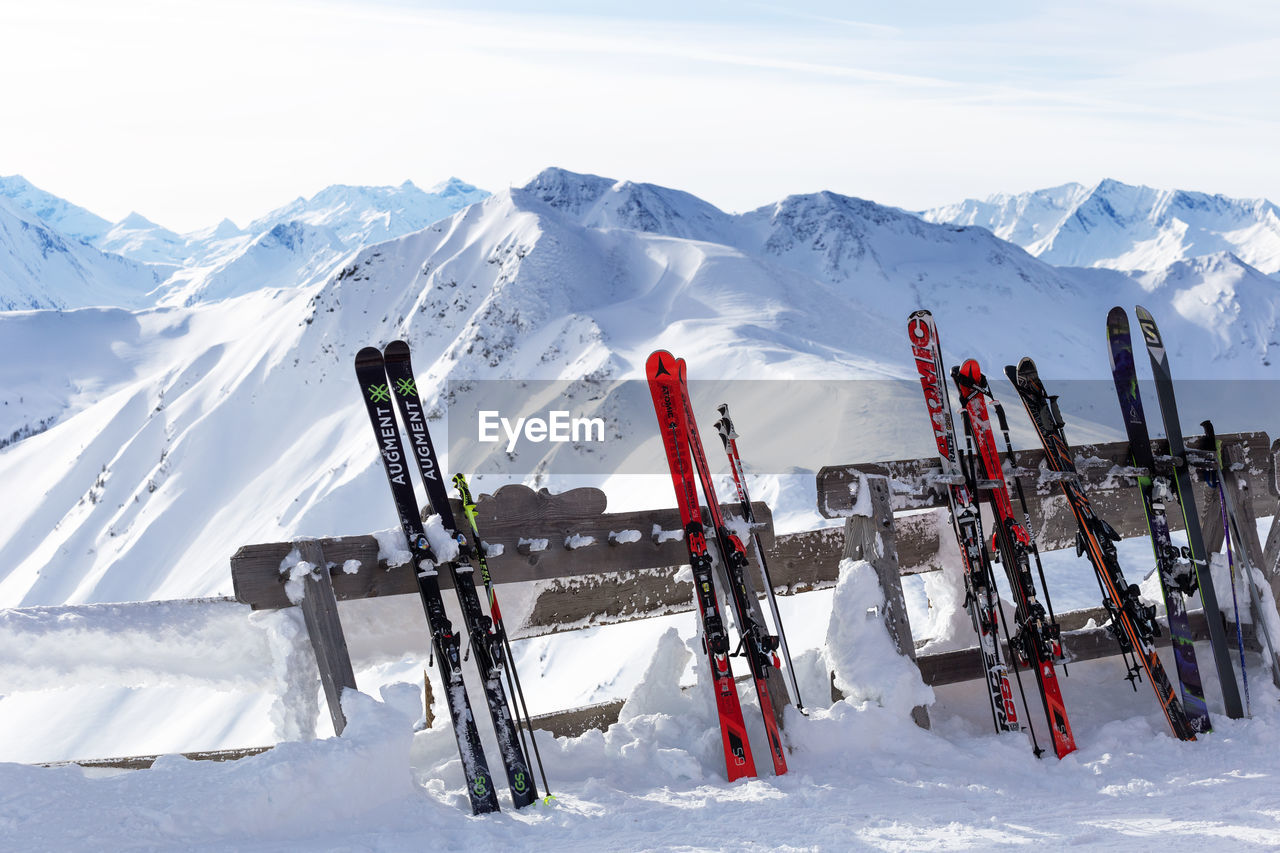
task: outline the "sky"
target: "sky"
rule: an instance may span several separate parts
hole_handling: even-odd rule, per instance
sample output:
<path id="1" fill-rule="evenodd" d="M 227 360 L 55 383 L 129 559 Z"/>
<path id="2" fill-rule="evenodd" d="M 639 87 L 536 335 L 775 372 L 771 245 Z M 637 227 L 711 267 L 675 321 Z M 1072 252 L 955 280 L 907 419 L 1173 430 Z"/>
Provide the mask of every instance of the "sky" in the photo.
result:
<path id="1" fill-rule="evenodd" d="M 1110 176 L 1128 182 L 1280 200 L 1275 141 L 1280 134 L 1280 5 L 1258 2 L 1119 2 L 1046 3 L 864 2 L 735 3 L 694 0 L 617 4 L 571 0 L 538 4 L 510 2 L 347 2 L 116 0 L 110 3 L 1 0 L 0 174 L 16 174 L 114 221 L 134 210 L 179 232 L 209 226 L 228 216 L 241 225 L 284 203 L 335 183 L 432 185 L 452 175 L 493 191 L 522 184 L 547 165 L 666 185 L 694 193 L 731 212 L 752 209 L 793 193 L 827 189 L 911 209 Z"/>

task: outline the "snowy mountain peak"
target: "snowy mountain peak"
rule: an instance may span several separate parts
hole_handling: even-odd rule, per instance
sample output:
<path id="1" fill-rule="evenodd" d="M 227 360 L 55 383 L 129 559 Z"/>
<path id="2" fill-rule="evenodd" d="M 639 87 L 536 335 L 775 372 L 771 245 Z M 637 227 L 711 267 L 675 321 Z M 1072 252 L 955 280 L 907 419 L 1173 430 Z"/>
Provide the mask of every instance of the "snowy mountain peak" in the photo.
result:
<path id="1" fill-rule="evenodd" d="M 135 211 L 133 211 L 114 225 L 118 228 L 137 229 L 143 229 L 158 228 L 161 226 Z"/>
<path id="2" fill-rule="evenodd" d="M 520 189 L 548 206 L 561 211 L 574 219 L 591 207 L 613 187 L 615 182 L 611 179 L 591 174 L 576 173 L 557 167 L 550 167 L 541 172 Z"/>
<path id="3" fill-rule="evenodd" d="M 62 309 L 96 305 L 142 306 L 157 282 L 154 271 L 116 255 L 104 253 L 82 241 L 65 237 L 37 215 L 6 197 L 0 195 L 0 311 L 47 308 Z"/>
<path id="4" fill-rule="evenodd" d="M 443 197 L 470 197 L 479 192 L 483 192 L 473 185 L 454 176 L 450 177 L 434 186 L 428 191 L 432 194 Z M 411 181 L 406 180 L 402 186 L 417 188 Z"/>
<path id="5" fill-rule="evenodd" d="M 626 180 L 619 181 L 591 174 L 576 173 L 560 168 L 548 168 L 512 195 L 518 199 L 533 199 L 560 212 L 579 225 L 592 228 L 620 228 L 686 239 L 732 242 L 728 237 L 733 218 L 714 206 L 688 193 L 653 184 Z"/>
<path id="6" fill-rule="evenodd" d="M 339 239 L 350 248 L 377 243 L 419 230 L 459 210 L 488 196 L 487 192 L 452 177 L 444 186 L 427 193 L 408 180 L 397 186 L 358 186 L 335 184 L 322 189 L 309 199 L 300 197 L 290 204 L 273 211 L 250 225 L 248 230 L 256 234 L 269 231 L 280 223 L 301 222 L 317 227 L 332 229 Z"/>
<path id="7" fill-rule="evenodd" d="M 927 221 L 979 225 L 1051 263 L 1062 266 L 1088 266 L 1159 271 L 1182 259 L 1228 251 L 1267 274 L 1280 273 L 1280 211 L 1266 199 L 1244 199 L 1184 190 L 1162 190 L 1107 178 L 1088 188 L 1075 184 L 1015 195 L 1001 195 L 928 210 L 921 214 Z"/>
<path id="8" fill-rule="evenodd" d="M 18 207 L 29 212 L 67 236 L 92 243 L 110 228 L 110 223 L 103 218 L 35 186 L 20 175 L 0 176 L 0 195 L 9 199 Z"/>
<path id="9" fill-rule="evenodd" d="M 224 218 L 210 231 L 210 236 L 215 239 L 224 239 L 242 234 L 243 232 L 230 218 Z"/>

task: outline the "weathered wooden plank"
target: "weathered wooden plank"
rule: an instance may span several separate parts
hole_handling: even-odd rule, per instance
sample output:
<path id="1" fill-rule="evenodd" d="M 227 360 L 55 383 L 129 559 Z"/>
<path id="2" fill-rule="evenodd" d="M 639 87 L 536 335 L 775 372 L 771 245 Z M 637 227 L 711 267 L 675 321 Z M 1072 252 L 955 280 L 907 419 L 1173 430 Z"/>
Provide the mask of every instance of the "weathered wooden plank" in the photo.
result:
<path id="1" fill-rule="evenodd" d="M 918 656 L 917 660 L 924 681 L 931 686 L 936 686 L 983 678 L 982 662 L 977 647 L 963 650 Z M 1114 637 L 1106 627 L 1063 631 L 1062 640 L 1069 661 L 1083 661 L 1118 655 L 1118 646 Z M 1194 640 L 1207 642 L 1209 637 L 1207 624 L 1201 611 L 1189 613 Z M 1245 623 L 1242 628 L 1246 649 L 1257 652 L 1261 650 L 1251 624 Z M 1161 635 L 1154 640 L 1158 647 L 1168 647 L 1171 643 L 1167 620 L 1160 616 Z M 1228 634 L 1234 637 L 1235 623 L 1227 623 Z M 1064 622 L 1075 614 L 1060 614 L 1060 620 Z M 1093 615 L 1099 611 L 1086 611 Z"/>
<path id="2" fill-rule="evenodd" d="M 35 766 L 50 767 L 68 766 L 73 764 L 90 768 L 108 768 L 137 770 L 150 768 L 161 755 L 146 755 L 142 756 L 89 759 L 39 763 Z M 235 760 L 263 753 L 272 748 L 270 746 L 179 753 L 186 759 L 199 761 L 226 761 Z"/>
<path id="3" fill-rule="evenodd" d="M 482 495 L 477 503 L 478 523 L 483 538 L 492 548 L 489 564 L 496 583 L 554 579 L 561 580 L 615 572 L 624 573 L 679 565 L 687 561 L 687 552 L 681 531 L 678 514 L 674 508 L 603 515 L 604 497 L 598 489 L 576 489 L 558 496 L 520 486 L 504 486 L 494 496 Z M 333 571 L 332 580 L 336 600 L 417 593 L 416 581 L 407 565 L 391 567 L 378 560 L 378 543 L 371 535 L 318 540 L 330 562 L 353 568 Z M 293 548 L 292 542 L 242 546 L 231 558 L 232 580 L 236 598 L 254 609 L 277 609 L 290 606 L 278 567 Z M 752 505 L 763 545 L 768 549 L 774 544 L 771 509 L 758 501 Z M 617 534 L 636 529 L 642 534 L 637 542 L 621 542 Z M 453 583 L 447 572 L 439 576 L 442 588 Z M 454 501 L 455 516 L 461 517 L 461 505 Z M 733 507 L 725 506 L 726 514 L 733 515 Z"/>
<path id="4" fill-rule="evenodd" d="M 662 614 L 688 611 L 694 609 L 692 583 L 674 580 L 680 566 L 652 570 L 619 572 L 549 582 L 543 586 L 520 636 L 542 635 L 592 625 L 608 624 Z M 836 583 L 845 540 L 844 527 L 835 527 L 775 536 L 773 548 L 765 548 L 777 595 L 790 595 L 832 587 Z M 900 565 L 901 574 L 913 574 L 940 568 L 936 526 L 944 511 L 939 510 L 895 518 L 895 532 L 900 556 L 905 552 L 912 565 Z"/>
<path id="5" fill-rule="evenodd" d="M 532 723 L 534 730 L 550 732 L 554 737 L 576 737 L 591 729 L 606 730 L 618 720 L 619 713 L 626 700 L 613 700 L 580 708 L 533 716 Z"/>
<path id="6" fill-rule="evenodd" d="M 917 459 L 825 467 L 817 474 L 819 510 L 827 517 L 843 517 L 851 511 L 859 472 L 890 477 L 895 511 L 946 506 L 944 487 L 930 480 L 941 472 L 935 459 Z M 1128 464 L 1128 442 L 1118 442 L 1099 445 L 1085 444 L 1074 448 L 1076 463 L 1097 514 L 1107 520 L 1123 536 L 1138 536 L 1146 533 L 1145 518 L 1132 490 L 1132 480 L 1122 475 Z M 1044 551 L 1071 547 L 1075 539 L 1075 522 L 1056 483 L 1038 473 L 1019 477 L 1028 498 L 1037 540 Z M 1256 432 L 1220 436 L 1224 444 L 1241 447 L 1244 466 L 1242 476 L 1262 487 L 1272 479 L 1275 462 L 1267 434 Z M 1019 469 L 1040 473 L 1044 467 L 1043 450 L 1024 450 L 1015 454 Z M 1196 482 L 1196 499 L 1201 506 L 1208 496 L 1207 485 Z M 1157 456 L 1167 456 L 1167 442 L 1162 439 L 1152 443 Z M 1178 513 L 1169 514 L 1174 530 L 1183 527 Z M 1201 438 L 1188 438 L 1190 446 L 1197 447 Z M 1266 513 L 1267 506 L 1255 506 L 1255 513 Z M 1250 493 L 1256 505 L 1259 488 Z"/>
<path id="7" fill-rule="evenodd" d="M 843 558 L 868 561 L 874 569 L 885 601 L 882 621 L 899 654 L 914 660 L 915 650 L 896 553 L 894 518 L 887 479 L 882 477 L 864 477 L 861 487 L 868 491 L 868 515 L 853 515 L 846 520 Z M 929 729 L 930 723 L 927 708 L 922 705 L 913 708 L 911 714 L 914 721 L 922 728 Z"/>
<path id="8" fill-rule="evenodd" d="M 315 655 L 323 689 L 335 734 L 341 735 L 347 724 L 341 705 L 341 693 L 344 688 L 356 689 L 356 682 L 345 638 L 337 612 L 337 604 L 324 551 L 317 540 L 301 540 L 296 544 L 303 559 L 317 568 L 304 577 L 304 595 L 301 605 L 309 639 Z"/>

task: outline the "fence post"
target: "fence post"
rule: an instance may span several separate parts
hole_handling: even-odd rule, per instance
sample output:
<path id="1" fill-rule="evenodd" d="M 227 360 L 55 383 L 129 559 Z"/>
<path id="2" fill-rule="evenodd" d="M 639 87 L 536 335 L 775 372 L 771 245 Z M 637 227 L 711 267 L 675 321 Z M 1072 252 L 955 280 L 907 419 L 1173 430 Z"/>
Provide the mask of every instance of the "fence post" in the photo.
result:
<path id="1" fill-rule="evenodd" d="M 1239 476 L 1235 466 L 1245 462 L 1243 450 L 1239 445 L 1224 446 L 1224 462 L 1222 474 L 1223 487 L 1237 516 L 1236 532 L 1243 541 L 1234 543 L 1235 547 L 1243 552 L 1244 559 L 1240 562 L 1246 567 L 1259 567 L 1270 588 L 1274 601 L 1280 601 L 1280 579 L 1270 568 L 1264 558 L 1264 550 L 1257 535 L 1257 522 L 1247 480 Z M 1263 602 L 1251 573 L 1246 572 L 1255 629 L 1259 636 L 1267 639 L 1267 645 L 1271 645 L 1271 638 L 1266 630 L 1266 622 L 1261 610 Z M 1271 648 L 1272 659 L 1268 663 L 1272 672 L 1273 683 L 1280 688 L 1280 660 L 1275 657 L 1277 649 Z"/>
<path id="2" fill-rule="evenodd" d="M 862 560 L 872 564 L 885 599 L 884 624 L 898 652 L 915 662 L 915 648 L 902 587 L 896 548 L 892 507 L 887 477 L 865 475 L 860 478 L 858 489 L 866 489 L 868 501 L 855 500 L 855 506 L 869 504 L 869 515 L 851 515 L 846 519 L 843 558 Z M 912 708 L 912 719 L 922 728 L 929 729 L 930 723 L 927 708 L 923 705 Z"/>
<path id="3" fill-rule="evenodd" d="M 315 656 L 335 734 L 342 735 L 346 722 L 341 706 L 341 692 L 344 687 L 356 689 L 355 677 L 337 611 L 337 604 L 326 559 L 320 542 L 313 538 L 296 541 L 302 559 L 316 567 L 304 579 L 305 592 L 301 605 L 308 634 Z"/>

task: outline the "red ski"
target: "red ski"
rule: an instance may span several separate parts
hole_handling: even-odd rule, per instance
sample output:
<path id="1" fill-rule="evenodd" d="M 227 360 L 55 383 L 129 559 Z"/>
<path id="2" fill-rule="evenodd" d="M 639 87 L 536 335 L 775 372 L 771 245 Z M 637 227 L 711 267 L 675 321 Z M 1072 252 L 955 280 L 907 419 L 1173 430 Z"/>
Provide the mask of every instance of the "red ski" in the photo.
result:
<path id="1" fill-rule="evenodd" d="M 993 396 L 976 360 L 969 359 L 953 373 L 964 412 L 966 431 L 973 446 L 981 477 L 985 480 L 979 494 L 984 493 L 992 511 L 996 530 L 992 538 L 1016 600 L 1015 620 L 1017 631 L 1011 642 L 1011 650 L 1024 664 L 1034 667 L 1056 754 L 1060 759 L 1076 749 L 1053 662 L 1062 658 L 1059 628 L 1036 597 L 1029 559 L 1035 545 L 1026 528 L 1016 519 L 989 415 L 986 398 Z M 1003 425 L 1005 420 L 997 402 L 991 397 Z"/>
<path id="2" fill-rule="evenodd" d="M 725 524 L 688 394 L 685 361 L 679 358 L 676 362 L 685 411 L 688 442 L 701 484 L 709 516 L 729 582 L 732 601 L 742 644 L 756 688 L 776 775 L 786 774 L 787 767 L 778 718 L 787 703 L 786 685 L 782 680 L 776 652 L 779 644 L 778 637 L 768 634 L 758 614 L 758 602 L 747 575 L 748 557 L 743 543 Z M 776 691 L 777 707 L 771 688 L 771 680 Z"/>
<path id="3" fill-rule="evenodd" d="M 713 579 L 711 556 L 707 548 L 693 464 L 689 451 L 689 436 L 683 390 L 679 379 L 676 359 L 667 351 L 655 351 L 646 363 L 647 376 L 670 469 L 694 579 L 695 594 L 703 625 L 703 643 L 711 671 L 729 781 L 757 775 L 729 658 L 730 645 Z"/>
<path id="4" fill-rule="evenodd" d="M 1007 667 L 1003 660 L 999 638 L 1000 614 L 996 589 L 982 530 L 982 522 L 972 486 L 961 465 L 960 450 L 954 427 L 937 329 L 931 313 L 922 309 L 910 314 L 907 329 L 941 465 L 940 483 L 946 484 L 953 529 L 964 565 L 965 604 L 977 634 L 994 726 L 998 732 L 1021 732 Z M 1033 747 L 1039 756 L 1040 750 L 1031 731 Z"/>

